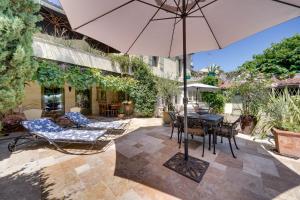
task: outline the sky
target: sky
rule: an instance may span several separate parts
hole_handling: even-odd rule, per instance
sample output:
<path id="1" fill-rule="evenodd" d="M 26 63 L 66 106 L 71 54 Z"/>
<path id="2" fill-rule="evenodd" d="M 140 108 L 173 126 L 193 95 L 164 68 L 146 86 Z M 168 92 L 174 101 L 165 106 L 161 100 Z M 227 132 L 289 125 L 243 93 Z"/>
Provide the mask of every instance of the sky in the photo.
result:
<path id="1" fill-rule="evenodd" d="M 220 50 L 216 50 L 196 53 L 192 56 L 192 60 L 195 71 L 214 64 L 220 66 L 226 72 L 235 70 L 236 68 L 240 66 L 246 61 L 251 60 L 253 55 L 262 53 L 264 49 L 270 47 L 272 43 L 276 43 L 280 41 L 285 38 L 290 37 L 298 33 L 300 34 L 300 17 L 299 17 L 273 27 L 232 44 L 225 48 Z M 59 0 L 47 0 L 49 1 L 59 5 Z"/>
<path id="2" fill-rule="evenodd" d="M 272 43 L 276 43 L 280 41 L 285 38 L 290 37 L 298 33 L 300 34 L 300 17 L 299 17 L 286 22 L 258 33 L 245 39 L 239 41 L 223 49 L 219 50 L 208 51 L 199 53 L 195 53 L 192 57 L 193 64 L 195 71 L 211 65 L 215 64 L 219 66 L 226 72 L 235 70 L 238 66 L 242 65 L 245 61 L 250 60 L 254 54 L 259 54 L 263 52 L 263 50 L 271 46 Z"/>

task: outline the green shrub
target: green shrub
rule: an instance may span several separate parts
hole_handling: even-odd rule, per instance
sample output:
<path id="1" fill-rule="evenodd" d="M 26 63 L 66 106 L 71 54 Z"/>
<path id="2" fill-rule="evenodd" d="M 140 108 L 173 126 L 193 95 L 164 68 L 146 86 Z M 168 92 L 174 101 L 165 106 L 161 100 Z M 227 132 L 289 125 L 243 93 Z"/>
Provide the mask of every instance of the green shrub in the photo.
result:
<path id="1" fill-rule="evenodd" d="M 203 92 L 201 96 L 203 101 L 207 103 L 214 113 L 222 113 L 224 110 L 225 101 L 225 97 L 220 90 L 217 92 Z M 219 85 L 219 80 L 217 77 L 213 76 L 206 76 L 200 81 L 203 83 L 208 85 L 217 86 Z"/>
<path id="2" fill-rule="evenodd" d="M 158 97 L 163 98 L 166 104 L 168 111 L 173 111 L 174 109 L 174 107 L 172 101 L 172 97 L 177 95 L 180 93 L 180 89 L 179 87 L 180 85 L 178 81 L 170 80 L 170 77 L 165 78 L 161 78 L 157 77 L 156 80 L 156 86 L 158 93 Z"/>
<path id="3" fill-rule="evenodd" d="M 155 78 L 152 72 L 149 68 L 146 63 L 144 63 L 141 59 L 135 58 L 131 60 L 131 65 L 134 70 L 134 77 L 137 81 L 137 85 L 136 86 L 133 90 L 130 95 L 132 98 L 135 104 L 135 111 L 138 116 L 145 117 L 152 117 L 154 114 L 157 95 L 157 91 L 155 82 Z"/>

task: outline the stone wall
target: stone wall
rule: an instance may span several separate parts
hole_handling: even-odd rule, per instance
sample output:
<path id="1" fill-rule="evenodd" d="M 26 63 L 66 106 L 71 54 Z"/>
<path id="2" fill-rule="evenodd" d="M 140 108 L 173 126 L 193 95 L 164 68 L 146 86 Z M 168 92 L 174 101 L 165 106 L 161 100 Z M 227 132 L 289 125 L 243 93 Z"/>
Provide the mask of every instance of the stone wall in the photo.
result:
<path id="1" fill-rule="evenodd" d="M 36 82 L 29 82 L 25 87 L 25 96 L 22 105 L 23 109 L 29 109 L 33 108 L 37 109 L 41 109 L 42 106 L 41 103 L 42 100 L 41 89 L 40 85 Z"/>
<path id="2" fill-rule="evenodd" d="M 67 84 L 65 84 L 64 89 L 64 95 L 65 99 L 64 100 L 65 112 L 69 112 L 71 108 L 76 106 L 75 89 L 71 87 L 71 90 L 69 90 L 69 85 Z"/>

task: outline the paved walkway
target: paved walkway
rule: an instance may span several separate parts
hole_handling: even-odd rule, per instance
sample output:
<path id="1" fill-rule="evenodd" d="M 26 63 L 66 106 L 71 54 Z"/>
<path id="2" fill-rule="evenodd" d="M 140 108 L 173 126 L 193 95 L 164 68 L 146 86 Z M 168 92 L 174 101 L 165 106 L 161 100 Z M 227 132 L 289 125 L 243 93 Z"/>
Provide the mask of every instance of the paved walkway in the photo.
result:
<path id="1" fill-rule="evenodd" d="M 176 131 L 172 140 L 169 139 L 170 128 L 161 125 L 161 119 L 133 119 L 128 133 L 116 138 L 105 152 L 88 155 L 72 155 L 64 154 L 50 148 L 44 143 L 21 148 L 12 154 L 7 151 L 7 141 L 0 142 L 0 199 L 105 199 L 126 199 L 131 200 L 146 199 L 229 199 L 233 200 L 238 199 L 248 200 L 257 199 L 300 199 L 300 161 L 279 156 L 265 149 L 264 145 L 254 142 L 247 136 L 239 135 L 237 140 L 240 150 L 235 150 L 238 159 L 233 159 L 227 142 L 217 144 L 217 152 L 215 156 L 206 148 L 204 158 L 201 158 L 202 149 L 201 138 L 197 138 L 190 143 L 190 151 L 191 155 L 207 161 L 211 164 L 200 183 L 194 182 L 162 166 L 164 162 L 179 151 L 183 152 L 183 148 L 178 149 Z"/>

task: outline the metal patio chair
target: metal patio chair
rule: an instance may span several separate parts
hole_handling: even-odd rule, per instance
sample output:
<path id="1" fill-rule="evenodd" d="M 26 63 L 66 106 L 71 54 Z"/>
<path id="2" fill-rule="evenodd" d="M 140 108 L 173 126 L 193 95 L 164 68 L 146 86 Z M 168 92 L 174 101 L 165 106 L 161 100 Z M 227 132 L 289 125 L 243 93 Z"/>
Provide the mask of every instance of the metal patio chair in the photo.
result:
<path id="1" fill-rule="evenodd" d="M 180 130 L 179 130 L 180 128 L 179 123 L 176 116 L 175 112 L 168 112 L 169 116 L 171 120 L 171 129 L 172 127 L 170 139 L 172 139 L 173 134 L 174 130 L 174 128 L 177 128 L 178 132 L 177 133 L 178 144 L 179 142 L 179 138 Z"/>
<path id="2" fill-rule="evenodd" d="M 199 136 L 203 138 L 203 148 L 202 157 L 204 157 L 205 142 L 205 138 L 207 131 L 206 132 L 206 127 L 201 119 L 197 118 L 188 118 L 188 124 L 187 133 L 192 136 L 192 140 L 194 136 Z M 181 147 L 182 139 L 182 134 L 184 131 L 184 118 L 181 116 L 179 116 L 178 119 L 180 126 L 180 135 L 179 144 L 179 148 Z"/>
<path id="3" fill-rule="evenodd" d="M 216 127 L 213 128 L 216 133 L 216 135 L 221 137 L 221 140 L 223 137 L 228 138 L 230 149 L 233 157 L 236 158 L 235 154 L 234 153 L 232 148 L 231 139 L 233 139 L 236 149 L 239 150 L 238 146 L 237 145 L 235 137 L 238 133 L 238 132 L 237 128 L 240 121 L 240 118 L 237 119 L 237 120 L 232 123 L 230 123 L 222 122 L 220 126 Z M 223 142 L 222 139 L 221 142 Z"/>

